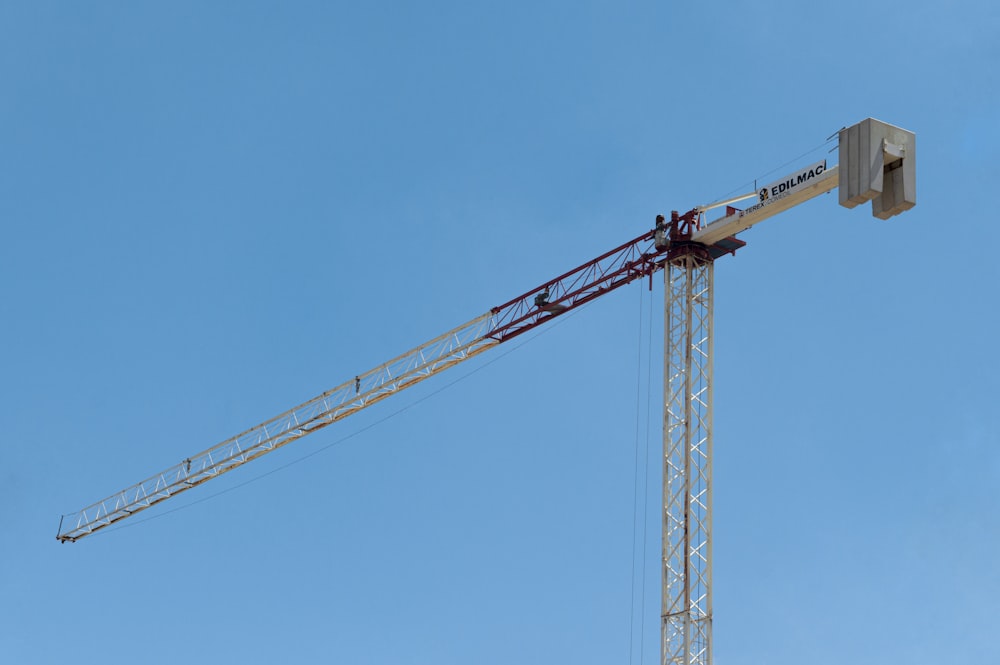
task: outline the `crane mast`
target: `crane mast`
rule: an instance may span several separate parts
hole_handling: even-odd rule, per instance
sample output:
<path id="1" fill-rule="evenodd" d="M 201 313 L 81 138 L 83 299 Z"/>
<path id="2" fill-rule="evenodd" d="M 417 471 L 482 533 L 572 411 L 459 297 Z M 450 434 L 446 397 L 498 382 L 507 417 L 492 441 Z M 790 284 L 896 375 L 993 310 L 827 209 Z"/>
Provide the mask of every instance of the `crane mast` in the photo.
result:
<path id="1" fill-rule="evenodd" d="M 682 240 L 690 237 L 697 220 L 677 220 L 675 215 L 671 229 L 675 237 L 665 272 L 664 408 L 662 545 L 661 654 L 664 663 L 711 663 L 712 601 L 712 437 L 713 279 L 714 257 L 700 244 Z"/>
<path id="2" fill-rule="evenodd" d="M 915 134 L 870 118 L 838 132 L 839 165 L 827 168 L 825 159 L 747 194 L 680 214 L 672 211 L 670 221 L 659 215 L 654 229 L 467 322 L 300 405 L 197 454 L 111 496 L 61 518 L 56 538 L 61 542 L 76 541 L 346 417 L 631 282 L 664 270 L 665 300 L 661 610 L 661 662 L 665 665 L 712 665 L 712 597 L 713 324 L 714 260 L 746 245 L 734 235 L 778 213 L 839 187 L 839 204 L 850 208 L 871 200 L 873 215 L 884 220 L 915 206 Z M 707 211 L 724 206 L 725 215 L 708 222 Z M 757 200 L 742 210 L 729 205 L 753 197 Z"/>

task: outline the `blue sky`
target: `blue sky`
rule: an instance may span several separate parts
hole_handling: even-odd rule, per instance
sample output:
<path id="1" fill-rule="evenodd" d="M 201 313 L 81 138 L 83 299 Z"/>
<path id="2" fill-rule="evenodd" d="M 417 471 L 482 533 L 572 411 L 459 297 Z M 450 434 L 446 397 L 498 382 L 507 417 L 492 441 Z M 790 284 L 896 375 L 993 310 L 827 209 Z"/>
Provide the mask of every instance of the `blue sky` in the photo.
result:
<path id="1" fill-rule="evenodd" d="M 54 540 L 59 517 L 121 489 L 379 364 L 649 229 L 657 213 L 690 209 L 825 157 L 830 134 L 871 115 L 918 134 L 918 206 L 887 222 L 823 196 L 743 234 L 748 247 L 716 263 L 715 416 L 715 653 L 717 664 L 995 662 L 1000 500 L 997 229 L 992 192 L 1000 147 L 1000 11 L 993 2 L 594 2 L 0 3 L 0 401 L 6 433 L 0 452 L 0 661 L 23 663 L 175 662 L 653 663 L 659 651 L 659 430 L 663 287 L 622 289 L 561 320 L 544 333 L 493 352 L 92 538 L 67 546 Z M 637 454 L 648 445 L 649 483 L 637 482 L 645 528 L 632 528 Z"/>

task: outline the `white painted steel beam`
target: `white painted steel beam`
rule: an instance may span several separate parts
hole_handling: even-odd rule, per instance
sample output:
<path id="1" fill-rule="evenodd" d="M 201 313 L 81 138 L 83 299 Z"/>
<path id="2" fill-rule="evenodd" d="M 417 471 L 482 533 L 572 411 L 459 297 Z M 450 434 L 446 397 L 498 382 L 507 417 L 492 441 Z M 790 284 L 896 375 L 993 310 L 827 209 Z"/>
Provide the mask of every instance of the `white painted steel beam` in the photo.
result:
<path id="1" fill-rule="evenodd" d="M 823 173 L 812 179 L 809 183 L 796 188 L 787 193 L 771 194 L 767 187 L 760 191 L 768 190 L 765 199 L 759 192 L 757 202 L 745 209 L 712 221 L 691 236 L 693 241 L 707 245 L 711 245 L 725 238 L 741 232 L 762 221 L 822 194 L 832 191 L 838 186 L 838 165 L 824 169 Z"/>

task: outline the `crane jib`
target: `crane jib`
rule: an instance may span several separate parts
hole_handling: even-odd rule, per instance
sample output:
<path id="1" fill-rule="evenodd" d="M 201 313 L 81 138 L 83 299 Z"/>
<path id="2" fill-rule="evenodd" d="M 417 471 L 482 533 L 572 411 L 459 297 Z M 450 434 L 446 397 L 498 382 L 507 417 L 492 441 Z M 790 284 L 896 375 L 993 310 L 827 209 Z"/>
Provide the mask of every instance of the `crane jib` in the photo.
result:
<path id="1" fill-rule="evenodd" d="M 178 463 L 161 472 L 74 513 L 61 516 L 57 540 L 73 542 L 201 484 L 361 410 L 423 380 L 620 287 L 664 268 L 671 243 L 658 241 L 656 230 L 647 232 L 434 339 L 277 416 Z M 677 219 L 688 224 L 682 234 L 675 223 L 670 234 L 673 242 L 690 242 L 690 230 L 697 227 L 697 211 L 692 211 Z M 711 258 L 734 251 L 744 243 L 729 237 L 705 248 Z"/>

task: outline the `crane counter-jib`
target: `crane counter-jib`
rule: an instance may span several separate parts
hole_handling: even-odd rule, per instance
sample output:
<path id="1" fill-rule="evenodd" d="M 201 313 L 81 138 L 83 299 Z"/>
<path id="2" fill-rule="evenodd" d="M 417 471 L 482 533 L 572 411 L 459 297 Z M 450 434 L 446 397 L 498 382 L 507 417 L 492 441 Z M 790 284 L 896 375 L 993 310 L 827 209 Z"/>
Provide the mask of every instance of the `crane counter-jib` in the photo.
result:
<path id="1" fill-rule="evenodd" d="M 693 240 L 710 245 L 723 239 L 741 232 L 762 221 L 824 193 L 830 192 L 838 186 L 838 166 L 827 167 L 824 161 L 787 176 L 781 180 L 763 187 L 757 192 L 741 198 L 756 197 L 757 201 L 744 209 L 738 210 L 730 208 L 728 214 L 707 224 L 691 236 Z"/>

